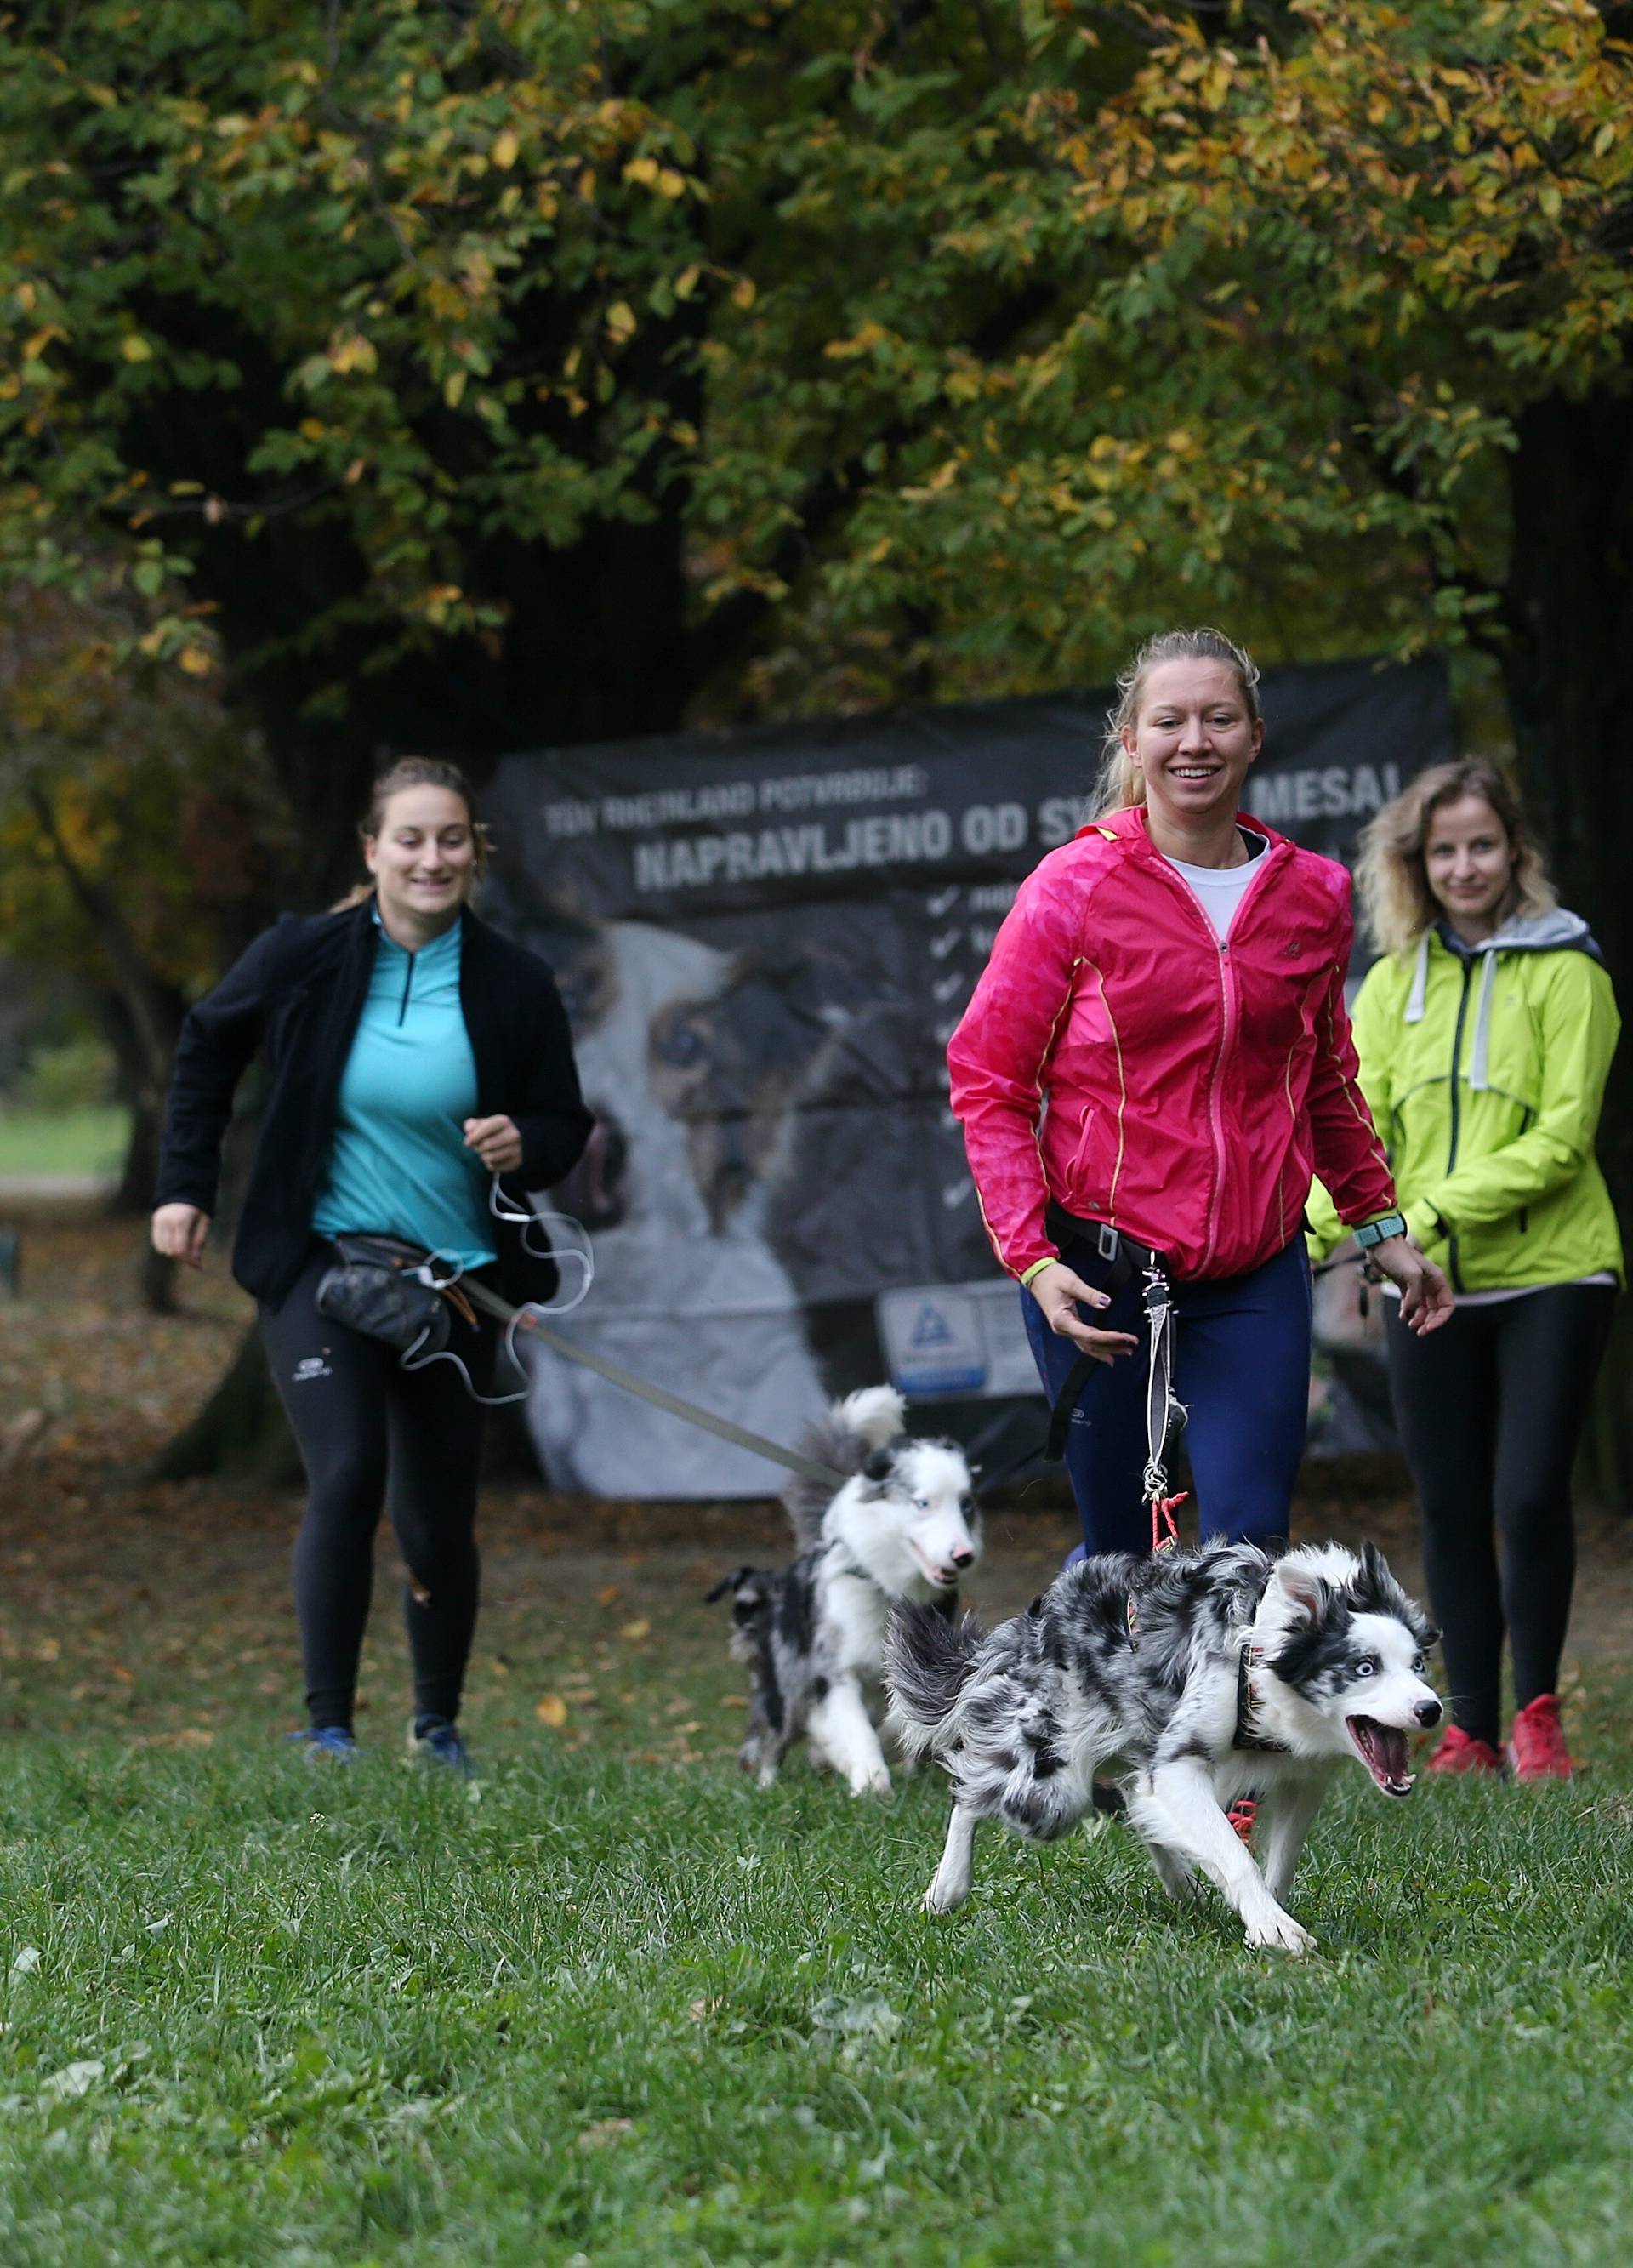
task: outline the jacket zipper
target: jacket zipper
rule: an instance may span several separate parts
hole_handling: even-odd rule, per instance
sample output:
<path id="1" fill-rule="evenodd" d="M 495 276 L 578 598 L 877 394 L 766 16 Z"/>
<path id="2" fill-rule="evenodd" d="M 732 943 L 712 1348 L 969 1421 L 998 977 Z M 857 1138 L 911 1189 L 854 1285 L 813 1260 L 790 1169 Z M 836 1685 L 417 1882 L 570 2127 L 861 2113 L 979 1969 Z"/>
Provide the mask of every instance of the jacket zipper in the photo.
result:
<path id="1" fill-rule="evenodd" d="M 1448 1178 L 1455 1169 L 1460 1130 L 1460 1099 L 1459 1085 L 1461 1046 L 1474 965 L 1471 960 L 1462 963 L 1462 990 L 1455 1021 L 1450 1083 L 1450 1108 L 1451 1126 L 1446 1171 Z M 1460 1292 L 1465 1287 L 1461 1278 L 1458 1234 L 1453 1229 L 1448 1238 L 1449 1270 L 1453 1290 Z"/>
<path id="2" fill-rule="evenodd" d="M 405 1023 L 408 1005 L 408 1006 L 416 959 L 415 952 L 409 951 L 407 957 L 404 984 L 397 1022 L 400 1028 Z"/>
<path id="3" fill-rule="evenodd" d="M 1167 861 L 1171 878 L 1217 949 L 1215 965 L 1219 976 L 1223 1017 L 1220 1042 L 1210 1081 L 1209 1114 L 1215 1158 L 1214 1182 L 1210 1200 L 1208 1237 L 1198 1274 L 1204 1272 L 1217 1246 L 1220 1201 L 1225 1180 L 1225 1143 L 1218 1100 L 1223 1070 L 1230 1050 L 1235 1019 L 1234 983 L 1227 939 L 1218 938 L 1210 917 L 1188 883 Z M 1238 902 L 1232 921 L 1239 921 L 1263 878 L 1261 872 L 1254 874 Z M 1275 856 L 1275 846 L 1269 844 L 1255 863 L 1262 871 Z"/>

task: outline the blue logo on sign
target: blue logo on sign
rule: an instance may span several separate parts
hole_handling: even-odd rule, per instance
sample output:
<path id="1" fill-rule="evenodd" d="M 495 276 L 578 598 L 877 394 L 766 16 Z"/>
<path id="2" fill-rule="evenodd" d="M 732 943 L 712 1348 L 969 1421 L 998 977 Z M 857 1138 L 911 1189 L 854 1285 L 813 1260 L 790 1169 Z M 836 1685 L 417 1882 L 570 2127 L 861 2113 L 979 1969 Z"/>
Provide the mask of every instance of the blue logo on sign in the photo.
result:
<path id="1" fill-rule="evenodd" d="M 916 1351 L 950 1344 L 955 1336 L 939 1308 L 927 1302 L 921 1309 L 914 1323 L 908 1344 Z"/>

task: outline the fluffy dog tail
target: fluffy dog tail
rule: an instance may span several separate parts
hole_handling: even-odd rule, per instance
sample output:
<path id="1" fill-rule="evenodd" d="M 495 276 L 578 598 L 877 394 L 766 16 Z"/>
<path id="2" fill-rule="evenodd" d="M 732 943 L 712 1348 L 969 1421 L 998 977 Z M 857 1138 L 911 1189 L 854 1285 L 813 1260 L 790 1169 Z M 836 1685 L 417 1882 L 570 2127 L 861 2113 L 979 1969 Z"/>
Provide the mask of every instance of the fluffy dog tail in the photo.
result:
<path id="1" fill-rule="evenodd" d="M 870 1455 L 898 1439 L 905 1430 L 906 1407 L 903 1396 L 894 1387 L 884 1385 L 861 1389 L 830 1405 L 823 1417 L 805 1430 L 798 1444 L 802 1453 L 848 1478 L 862 1471 Z M 823 1520 L 835 1491 L 821 1480 L 796 1475 L 785 1487 L 783 1498 L 790 1514 L 798 1544 L 803 1549 L 820 1540 Z"/>
<path id="2" fill-rule="evenodd" d="M 891 1723 L 906 1750 L 919 1756 L 942 1750 L 956 1738 L 960 1703 L 985 1634 L 975 1616 L 967 1613 L 956 1624 L 934 1608 L 904 1601 L 894 1607 L 886 1634 L 884 1650 L 886 1683 L 891 1697 Z"/>

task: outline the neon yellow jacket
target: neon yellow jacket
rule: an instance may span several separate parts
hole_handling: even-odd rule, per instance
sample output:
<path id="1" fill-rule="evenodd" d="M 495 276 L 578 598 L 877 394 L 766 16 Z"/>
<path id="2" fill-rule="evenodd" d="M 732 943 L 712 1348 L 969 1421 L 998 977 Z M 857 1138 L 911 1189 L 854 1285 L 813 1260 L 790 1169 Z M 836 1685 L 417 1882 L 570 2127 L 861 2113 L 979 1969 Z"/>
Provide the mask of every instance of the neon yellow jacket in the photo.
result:
<path id="1" fill-rule="evenodd" d="M 1510 922 L 1482 947 L 1462 948 L 1434 929 L 1413 953 L 1380 959 L 1365 978 L 1351 1017 L 1363 1091 L 1389 1156 L 1408 1228 L 1423 1248 L 1448 1270 L 1455 1291 L 1515 1289 L 1569 1281 L 1607 1270 L 1622 1278 L 1622 1248 L 1615 1212 L 1593 1149 L 1605 1086 L 1621 1026 L 1612 985 L 1585 923 L 1563 910 Z M 1323 1188 L 1314 1185 L 1308 1209 L 1312 1257 L 1323 1258 L 1347 1233 Z"/>

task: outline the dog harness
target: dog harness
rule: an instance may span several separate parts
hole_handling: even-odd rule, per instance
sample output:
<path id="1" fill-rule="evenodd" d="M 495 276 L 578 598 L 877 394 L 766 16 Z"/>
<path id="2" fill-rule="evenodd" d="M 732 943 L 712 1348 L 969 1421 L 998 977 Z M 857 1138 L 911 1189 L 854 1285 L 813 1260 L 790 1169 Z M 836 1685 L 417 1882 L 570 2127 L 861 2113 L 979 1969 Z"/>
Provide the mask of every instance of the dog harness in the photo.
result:
<path id="1" fill-rule="evenodd" d="M 1253 1699 L 1250 1683 L 1251 1669 L 1262 1656 L 1262 1649 L 1249 1639 L 1243 1642 L 1239 1655 L 1237 1682 L 1236 1719 L 1232 1740 L 1233 1748 L 1279 1754 L 1291 1753 L 1285 1745 L 1256 1734 L 1252 1727 Z"/>

